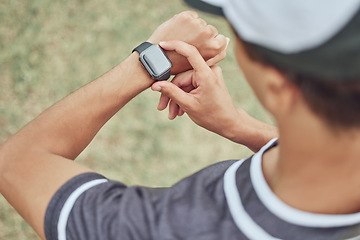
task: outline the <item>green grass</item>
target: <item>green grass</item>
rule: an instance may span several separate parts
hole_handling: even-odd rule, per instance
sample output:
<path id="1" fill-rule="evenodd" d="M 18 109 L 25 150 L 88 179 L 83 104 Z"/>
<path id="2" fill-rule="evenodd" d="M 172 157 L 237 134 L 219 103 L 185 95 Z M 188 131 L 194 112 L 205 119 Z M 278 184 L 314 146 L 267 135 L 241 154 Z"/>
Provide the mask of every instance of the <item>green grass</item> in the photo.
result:
<path id="1" fill-rule="evenodd" d="M 110 1 L 100 0 L 68 1 L 34 0 L 30 1 L 12 0 L 2 0 L 0 4 L 0 136 L 1 143 L 49 106 L 83 85 L 99 76 L 127 57 L 135 46 L 145 40 L 157 26 L 177 13 L 189 9 L 179 0 L 166 1 L 156 0 L 128 0 Z M 243 158 L 251 153 L 248 149 L 222 138 L 195 125 L 187 116 L 169 122 L 166 112 L 157 112 L 156 107 L 159 94 L 148 90 L 133 100 L 104 127 L 85 151 L 79 156 L 78 161 L 113 179 L 120 180 L 126 183 L 153 186 L 169 186 L 184 177 L 205 166 L 220 160 Z M 221 63 L 227 85 L 236 105 L 263 120 L 269 122 L 269 117 L 255 99 L 237 67 L 232 51 L 233 47 L 231 42 L 226 60 Z M 0 239 L 38 239 L 31 229 L 1 196 L 0 201 Z M 231 36 L 231 31 L 224 20 L 212 16 L 201 14 L 207 21 L 218 28 L 221 33 Z"/>

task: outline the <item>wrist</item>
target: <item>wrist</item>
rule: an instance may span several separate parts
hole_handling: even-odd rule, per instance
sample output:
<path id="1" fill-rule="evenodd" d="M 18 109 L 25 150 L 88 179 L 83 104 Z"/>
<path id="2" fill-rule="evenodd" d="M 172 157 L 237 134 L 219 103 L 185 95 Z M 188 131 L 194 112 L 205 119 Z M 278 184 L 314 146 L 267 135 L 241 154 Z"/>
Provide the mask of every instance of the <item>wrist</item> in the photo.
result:
<path id="1" fill-rule="evenodd" d="M 140 92 L 150 87 L 154 82 L 154 81 L 150 76 L 144 67 L 139 60 L 139 53 L 135 51 L 116 67 L 115 69 L 119 77 L 124 79 L 125 82 L 121 81 L 121 85 L 125 85 L 128 87 L 122 86 L 123 87 L 128 88 L 133 91 Z"/>
<path id="2" fill-rule="evenodd" d="M 223 129 L 223 133 L 221 135 L 230 140 L 237 143 L 242 144 L 243 140 L 242 139 L 243 133 L 242 127 L 243 129 L 243 117 L 237 109 L 235 109 L 234 114 L 234 116 L 230 119 L 229 120 L 226 128 Z"/>
<path id="3" fill-rule="evenodd" d="M 148 88 L 153 84 L 154 80 L 152 79 L 139 61 L 138 56 L 140 55 L 136 52 L 134 52 L 119 64 L 95 81 L 102 81 L 105 90 L 102 90 L 103 94 L 106 94 L 108 98 L 115 100 L 120 107 L 124 105 L 133 98 L 140 93 Z"/>
<path id="4" fill-rule="evenodd" d="M 234 119 L 233 123 L 226 133 L 226 138 L 237 143 L 244 145 L 254 152 L 256 152 L 269 141 L 274 138 L 278 137 L 278 133 L 277 128 L 273 126 L 260 121 L 254 118 L 249 115 L 241 109 L 237 109 L 237 115 Z"/>

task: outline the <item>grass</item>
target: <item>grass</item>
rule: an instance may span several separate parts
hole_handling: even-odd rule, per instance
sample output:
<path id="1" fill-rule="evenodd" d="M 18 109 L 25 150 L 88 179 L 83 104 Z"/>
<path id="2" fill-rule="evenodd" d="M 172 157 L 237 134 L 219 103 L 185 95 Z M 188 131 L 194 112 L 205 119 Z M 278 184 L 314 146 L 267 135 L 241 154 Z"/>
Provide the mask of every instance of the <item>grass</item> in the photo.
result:
<path id="1" fill-rule="evenodd" d="M 0 4 L 0 74 L 0 142 L 4 141 L 46 108 L 86 83 L 96 78 L 114 66 L 127 56 L 135 46 L 145 40 L 157 26 L 177 13 L 189 8 L 179 0 L 168 1 L 154 0 L 131 0 L 111 1 L 99 0 L 67 1 L 35 0 L 31 1 L 11 0 L 2 0 Z M 113 179 L 120 180 L 130 185 L 135 184 L 151 186 L 169 186 L 184 177 L 205 166 L 220 160 L 243 158 L 251 153 L 248 149 L 222 138 L 195 125 L 187 116 L 171 121 L 167 120 L 167 113 L 156 111 L 158 93 L 146 91 L 131 102 L 104 127 L 85 151 L 79 156 L 78 161 Z M 263 120 L 269 122 L 269 117 L 255 99 L 237 67 L 230 44 L 227 59 L 220 64 L 223 69 L 227 85 L 236 105 Z M 0 195 L 0 239 L 38 239 L 36 235 L 7 202 Z M 230 29 L 224 20 L 212 16 L 201 14 L 210 24 L 215 25 L 224 35 L 231 35 Z"/>

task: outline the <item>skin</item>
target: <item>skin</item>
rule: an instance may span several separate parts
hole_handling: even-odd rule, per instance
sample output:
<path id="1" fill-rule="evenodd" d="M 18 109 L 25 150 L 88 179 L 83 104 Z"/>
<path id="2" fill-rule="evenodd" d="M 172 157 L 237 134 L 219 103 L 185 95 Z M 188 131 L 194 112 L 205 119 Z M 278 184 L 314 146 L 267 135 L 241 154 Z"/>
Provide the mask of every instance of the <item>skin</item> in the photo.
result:
<path id="1" fill-rule="evenodd" d="M 247 55 L 239 38 L 237 38 L 235 52 L 239 66 L 242 70 L 249 84 L 262 104 L 274 117 L 278 125 L 279 139 L 279 145 L 266 152 L 263 157 L 263 171 L 267 182 L 275 194 L 283 201 L 294 208 L 315 213 L 334 214 L 344 214 L 358 212 L 360 208 L 360 192 L 353 189 L 360 189 L 360 163 L 359 159 L 360 151 L 360 129 L 333 129 L 322 119 L 310 110 L 296 86 L 288 81 L 277 69 L 251 60 Z M 179 76 L 172 83 L 166 82 L 159 82 L 152 85 L 152 90 L 161 91 L 164 96 L 160 101 L 158 109 L 163 110 L 171 98 L 169 109 L 170 119 L 180 114 L 179 108 L 186 112 L 192 120 L 201 126 L 253 149 L 258 149 L 257 141 L 247 142 L 246 137 L 261 139 L 277 135 L 276 130 L 270 126 L 254 121 L 243 111 L 235 109 L 224 86 L 220 67 L 207 67 L 198 55 L 193 64 L 194 70 Z M 175 49 L 180 52 L 180 43 L 171 41 L 160 45 L 166 49 Z M 254 130 L 248 130 L 261 126 L 261 133 Z M 236 132 L 235 139 L 229 132 Z M 194 48 L 192 54 L 197 55 Z M 202 118 L 206 114 L 206 119 Z"/>
<path id="2" fill-rule="evenodd" d="M 46 209 L 53 195 L 63 184 L 76 175 L 92 170 L 73 161 L 85 148 L 104 124 L 126 104 L 133 98 L 149 87 L 154 82 L 138 60 L 138 53 L 134 52 L 121 63 L 102 76 L 81 88 L 46 110 L 22 129 L 0 146 L 0 192 L 25 220 L 29 223 L 42 239 L 45 239 L 44 230 L 44 220 Z M 202 21 L 195 12 L 185 12 L 175 16 L 158 28 L 148 40 L 154 44 L 163 40 L 179 39 L 196 46 L 202 57 L 203 61 L 207 60 L 213 64 L 225 58 L 226 39 L 223 35 L 219 35 L 216 29 Z M 183 64 L 186 58 L 174 52 L 169 56 L 174 66 L 172 73 L 182 72 L 190 68 L 190 64 Z M 186 32 L 185 36 L 181 31 L 173 31 L 173 29 L 181 29 Z"/>

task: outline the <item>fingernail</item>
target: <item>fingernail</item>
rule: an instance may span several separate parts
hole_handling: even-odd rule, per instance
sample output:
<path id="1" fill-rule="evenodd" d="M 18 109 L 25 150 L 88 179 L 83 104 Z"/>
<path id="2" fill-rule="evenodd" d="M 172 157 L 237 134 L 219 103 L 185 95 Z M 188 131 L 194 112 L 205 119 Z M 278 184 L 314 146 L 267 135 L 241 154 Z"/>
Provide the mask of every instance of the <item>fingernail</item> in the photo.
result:
<path id="1" fill-rule="evenodd" d="M 165 45 L 166 43 L 166 41 L 162 41 L 158 44 L 161 45 Z"/>
<path id="2" fill-rule="evenodd" d="M 161 91 L 161 87 L 159 86 L 158 86 L 154 88 L 153 91 L 157 91 L 160 92 Z"/>

